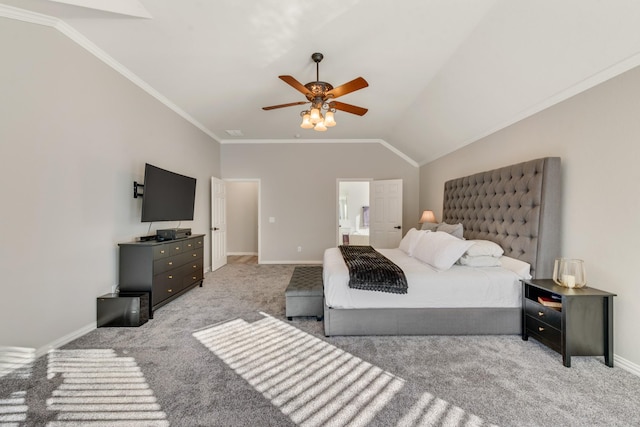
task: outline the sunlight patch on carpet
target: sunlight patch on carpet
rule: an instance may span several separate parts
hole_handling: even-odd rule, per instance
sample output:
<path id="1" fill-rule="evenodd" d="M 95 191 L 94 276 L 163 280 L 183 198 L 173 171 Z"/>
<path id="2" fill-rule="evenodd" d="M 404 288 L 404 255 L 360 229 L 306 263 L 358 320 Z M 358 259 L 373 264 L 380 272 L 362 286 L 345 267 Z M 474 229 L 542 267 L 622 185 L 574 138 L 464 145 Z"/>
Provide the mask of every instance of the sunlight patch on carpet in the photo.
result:
<path id="1" fill-rule="evenodd" d="M 485 423 L 480 417 L 467 413 L 461 408 L 450 404 L 446 401 L 436 397 L 429 393 L 424 393 L 412 407 L 408 410 L 395 427 L 439 426 L 489 427 L 498 427 L 494 425 Z"/>
<path id="2" fill-rule="evenodd" d="M 164 427 L 169 425 L 166 415 L 161 409 L 134 358 L 118 356 L 113 349 L 83 349 L 81 350 L 51 350 L 48 355 L 47 377 L 50 381 L 60 376 L 63 382 L 53 391 L 52 397 L 46 400 L 47 410 L 57 412 L 56 420 L 46 425 L 51 427 L 58 426 L 70 427 L 79 426 L 139 426 Z"/>
<path id="3" fill-rule="evenodd" d="M 0 378 L 11 375 L 14 378 L 28 379 L 31 375 L 32 367 L 35 360 L 35 349 L 31 348 L 15 347 L 0 346 Z"/>
<path id="4" fill-rule="evenodd" d="M 35 361 L 35 349 L 31 348 L 0 346 L 0 379 L 15 380 L 25 380 L 31 377 L 33 365 Z M 16 390 L 7 395 L 0 394 L 0 426 L 5 427 L 17 427 L 27 420 L 27 415 L 28 407 L 26 403 L 26 390 Z"/>
<path id="5" fill-rule="evenodd" d="M 405 381 L 324 341 L 263 313 L 265 318 L 252 323 L 239 319 L 220 324 L 195 332 L 194 336 L 299 426 L 320 426 L 367 425 L 404 385 Z"/>

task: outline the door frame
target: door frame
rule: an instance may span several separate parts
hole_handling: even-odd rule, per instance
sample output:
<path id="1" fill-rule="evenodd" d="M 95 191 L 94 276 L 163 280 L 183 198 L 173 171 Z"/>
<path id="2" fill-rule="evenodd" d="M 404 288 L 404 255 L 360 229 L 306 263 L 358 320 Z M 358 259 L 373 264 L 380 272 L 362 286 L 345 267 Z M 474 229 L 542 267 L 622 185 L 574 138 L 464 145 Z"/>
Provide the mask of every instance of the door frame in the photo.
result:
<path id="1" fill-rule="evenodd" d="M 257 182 L 257 204 L 258 210 L 257 214 L 258 222 L 258 234 L 257 238 L 258 254 L 258 264 L 261 264 L 262 249 L 261 240 L 262 242 L 261 234 L 262 230 L 261 219 L 262 202 L 261 193 L 261 178 L 228 178 L 223 181 L 230 182 Z"/>

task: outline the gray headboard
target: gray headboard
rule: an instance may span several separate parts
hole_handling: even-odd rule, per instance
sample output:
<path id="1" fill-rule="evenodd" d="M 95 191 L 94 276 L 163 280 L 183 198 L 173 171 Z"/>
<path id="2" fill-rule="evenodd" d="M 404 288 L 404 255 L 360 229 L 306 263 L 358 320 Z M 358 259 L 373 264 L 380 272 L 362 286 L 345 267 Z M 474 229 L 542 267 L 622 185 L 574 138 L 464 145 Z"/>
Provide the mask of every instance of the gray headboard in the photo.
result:
<path id="1" fill-rule="evenodd" d="M 559 157 L 546 157 L 447 181 L 444 187 L 443 221 L 450 224 L 463 223 L 465 239 L 481 239 L 493 241 L 501 245 L 507 256 L 525 261 L 533 266 L 531 273 L 534 278 L 551 278 L 554 260 L 560 256 L 561 186 L 561 163 Z"/>

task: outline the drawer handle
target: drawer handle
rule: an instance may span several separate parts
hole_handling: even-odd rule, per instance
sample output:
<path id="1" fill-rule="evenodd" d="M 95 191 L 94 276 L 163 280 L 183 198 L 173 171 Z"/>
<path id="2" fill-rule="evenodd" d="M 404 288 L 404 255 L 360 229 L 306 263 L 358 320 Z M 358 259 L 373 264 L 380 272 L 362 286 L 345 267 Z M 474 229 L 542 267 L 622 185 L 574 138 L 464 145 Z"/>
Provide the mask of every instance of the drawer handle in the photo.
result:
<path id="1" fill-rule="evenodd" d="M 197 269 L 197 265 L 193 265 L 194 270 L 196 267 Z"/>
<path id="2" fill-rule="evenodd" d="M 539 318 L 540 317 L 544 316 L 544 312 L 539 311 L 538 314 Z"/>
<path id="3" fill-rule="evenodd" d="M 171 262 L 168 262 L 168 265 L 173 265 L 173 262 L 169 261 Z"/>
<path id="4" fill-rule="evenodd" d="M 541 332 L 545 330 L 545 328 L 543 327 L 538 327 L 538 331 Z"/>
<path id="5" fill-rule="evenodd" d="M 192 247 L 192 244 L 189 244 L 186 246 L 191 247 Z"/>
<path id="6" fill-rule="evenodd" d="M 174 249 L 179 250 L 180 250 L 180 247 L 177 247 Z"/>
<path id="7" fill-rule="evenodd" d="M 199 240 L 198 245 L 202 245 L 202 242 L 200 241 Z"/>
<path id="8" fill-rule="evenodd" d="M 191 255 L 194 257 L 195 257 L 198 255 L 195 253 Z"/>
<path id="9" fill-rule="evenodd" d="M 169 279 L 173 279 L 173 276 L 171 275 L 168 276 Z"/>
<path id="10" fill-rule="evenodd" d="M 198 277 L 194 276 L 193 275 L 192 280 L 196 280 L 197 278 Z"/>
<path id="11" fill-rule="evenodd" d="M 165 250 L 161 250 L 160 253 L 163 254 L 165 253 Z"/>
<path id="12" fill-rule="evenodd" d="M 172 289 L 168 289 L 168 292 L 171 293 L 172 291 Z"/>

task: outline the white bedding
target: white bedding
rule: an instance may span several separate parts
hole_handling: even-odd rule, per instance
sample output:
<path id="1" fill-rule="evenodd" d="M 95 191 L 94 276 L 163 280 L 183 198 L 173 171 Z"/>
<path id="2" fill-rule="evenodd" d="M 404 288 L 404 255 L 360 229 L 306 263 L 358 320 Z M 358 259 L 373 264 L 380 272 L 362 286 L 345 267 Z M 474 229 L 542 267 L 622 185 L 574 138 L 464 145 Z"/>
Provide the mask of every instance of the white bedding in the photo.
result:
<path id="1" fill-rule="evenodd" d="M 523 262 L 507 258 L 501 267 L 472 267 L 456 265 L 445 271 L 439 271 L 420 261 L 409 256 L 400 249 L 376 249 L 383 255 L 392 261 L 403 270 L 408 282 L 408 294 L 399 294 L 353 289 L 348 287 L 349 273 L 339 248 L 329 248 L 324 252 L 323 271 L 325 302 L 331 308 L 428 308 L 503 307 L 516 308 L 521 306 L 521 278 L 528 278 L 528 268 L 523 268 Z"/>

